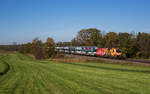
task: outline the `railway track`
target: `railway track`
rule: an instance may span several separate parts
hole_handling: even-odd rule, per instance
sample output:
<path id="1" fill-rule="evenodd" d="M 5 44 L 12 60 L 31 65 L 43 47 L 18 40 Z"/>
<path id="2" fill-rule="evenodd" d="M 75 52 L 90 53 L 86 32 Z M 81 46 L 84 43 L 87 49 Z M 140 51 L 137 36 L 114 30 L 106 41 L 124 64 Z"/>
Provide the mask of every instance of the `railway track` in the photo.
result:
<path id="1" fill-rule="evenodd" d="M 146 63 L 150 64 L 150 60 L 145 60 L 133 59 L 124 59 L 127 61 L 135 62 Z"/>

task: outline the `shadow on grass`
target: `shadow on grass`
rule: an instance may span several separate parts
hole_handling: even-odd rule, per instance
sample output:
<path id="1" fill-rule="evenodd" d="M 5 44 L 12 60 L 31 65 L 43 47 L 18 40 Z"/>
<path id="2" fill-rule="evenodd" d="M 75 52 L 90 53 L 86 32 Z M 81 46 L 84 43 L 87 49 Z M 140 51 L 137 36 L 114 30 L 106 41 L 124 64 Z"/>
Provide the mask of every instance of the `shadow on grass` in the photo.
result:
<path id="1" fill-rule="evenodd" d="M 134 72 L 145 73 L 150 74 L 150 70 L 138 70 L 126 69 L 116 68 L 112 68 L 100 66 L 95 66 L 82 64 L 76 63 L 66 63 L 64 64 L 69 64 L 79 66 L 91 68 L 101 69 L 108 70 L 118 71 L 125 72 Z"/>
<path id="2" fill-rule="evenodd" d="M 6 67 L 1 73 L 0 71 L 0 75 L 4 75 L 5 74 L 9 71 L 10 67 L 9 64 L 4 61 L 3 62 L 6 66 Z"/>
<path id="3" fill-rule="evenodd" d="M 9 71 L 10 67 L 8 63 L 2 60 L 2 58 L 6 57 L 7 56 L 2 56 L 1 58 L 0 56 L 0 60 L 1 60 L 4 65 L 5 63 L 6 68 L 1 72 L 0 71 L 0 75 L 4 75 L 5 74 Z"/>

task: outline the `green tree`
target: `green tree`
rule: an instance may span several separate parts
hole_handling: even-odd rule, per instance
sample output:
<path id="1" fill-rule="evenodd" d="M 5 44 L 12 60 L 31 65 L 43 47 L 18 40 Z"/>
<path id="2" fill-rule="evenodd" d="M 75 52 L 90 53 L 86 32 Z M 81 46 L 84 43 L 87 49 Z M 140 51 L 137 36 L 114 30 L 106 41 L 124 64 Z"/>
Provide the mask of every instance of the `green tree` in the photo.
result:
<path id="1" fill-rule="evenodd" d="M 131 39 L 132 35 L 128 33 L 119 33 L 118 36 L 118 40 L 119 38 L 118 43 L 118 47 L 122 49 L 123 56 L 126 57 L 130 57 L 131 55 L 132 46 L 132 42 Z"/>
<path id="2" fill-rule="evenodd" d="M 20 45 L 19 50 L 19 52 L 24 54 L 29 53 L 31 53 L 31 45 L 33 44 L 29 43 L 24 44 Z"/>
<path id="3" fill-rule="evenodd" d="M 150 34 L 146 33 L 141 33 L 139 32 L 137 36 L 137 46 L 139 50 L 138 54 L 139 53 L 141 53 L 142 57 L 145 58 L 149 58 L 150 56 Z"/>
<path id="4" fill-rule="evenodd" d="M 80 46 L 80 45 L 77 40 L 76 38 L 75 38 L 71 40 L 71 46 Z"/>
<path id="5" fill-rule="evenodd" d="M 97 46 L 101 44 L 102 40 L 102 36 L 101 31 L 95 28 L 90 28 L 88 29 L 83 29 L 79 32 L 78 33 L 78 34 L 76 38 L 76 42 L 80 45 L 93 46 Z"/>
<path id="6" fill-rule="evenodd" d="M 51 57 L 54 53 L 54 48 L 55 50 L 54 46 L 55 48 L 55 43 L 53 39 L 51 38 L 49 36 L 43 46 L 43 49 L 44 57 L 47 58 Z"/>
<path id="7" fill-rule="evenodd" d="M 114 47 L 118 47 L 119 46 L 118 43 L 119 39 L 117 33 L 113 32 L 111 32 L 107 33 L 104 37 L 105 45 L 105 47 L 110 47 L 110 48 Z"/>

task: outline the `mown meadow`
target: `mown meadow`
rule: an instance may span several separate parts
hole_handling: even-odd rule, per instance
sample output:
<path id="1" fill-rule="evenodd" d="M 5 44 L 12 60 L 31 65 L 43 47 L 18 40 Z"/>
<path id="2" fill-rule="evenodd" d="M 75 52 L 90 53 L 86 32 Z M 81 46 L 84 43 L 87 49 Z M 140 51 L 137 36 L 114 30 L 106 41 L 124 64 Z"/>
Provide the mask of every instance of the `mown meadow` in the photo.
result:
<path id="1" fill-rule="evenodd" d="M 150 90 L 150 67 L 134 66 L 114 64 L 96 63 L 64 63 L 45 60 L 33 60 L 24 55 L 17 53 L 14 53 L 10 54 L 0 54 L 0 73 L 4 71 L 6 69 L 8 69 L 4 74 L 0 75 L 0 94 L 149 94 Z M 8 66 L 7 65 L 9 65 L 9 69 Z"/>

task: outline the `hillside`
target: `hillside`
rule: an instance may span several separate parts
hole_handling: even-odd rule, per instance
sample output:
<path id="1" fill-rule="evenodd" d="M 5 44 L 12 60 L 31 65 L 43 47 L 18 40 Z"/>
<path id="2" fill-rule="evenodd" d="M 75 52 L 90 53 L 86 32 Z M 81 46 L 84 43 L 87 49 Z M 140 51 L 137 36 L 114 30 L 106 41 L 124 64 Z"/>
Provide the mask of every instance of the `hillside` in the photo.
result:
<path id="1" fill-rule="evenodd" d="M 4 70 L 1 69 L 5 68 L 4 62 L 8 64 L 9 64 L 10 69 L 5 74 L 1 75 L 0 76 L 0 94 L 113 94 L 133 94 L 137 93 L 144 94 L 148 94 L 150 91 L 150 68 L 148 67 L 133 66 L 123 65 L 114 64 L 94 63 L 64 63 L 42 60 L 32 60 L 29 58 L 21 54 L 17 53 L 12 53 L 14 54 L 6 54 L 0 55 L 1 59 L 0 60 L 0 72 Z"/>

